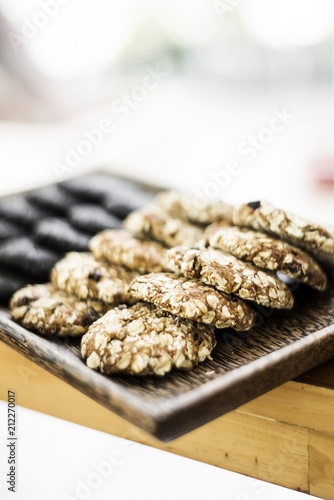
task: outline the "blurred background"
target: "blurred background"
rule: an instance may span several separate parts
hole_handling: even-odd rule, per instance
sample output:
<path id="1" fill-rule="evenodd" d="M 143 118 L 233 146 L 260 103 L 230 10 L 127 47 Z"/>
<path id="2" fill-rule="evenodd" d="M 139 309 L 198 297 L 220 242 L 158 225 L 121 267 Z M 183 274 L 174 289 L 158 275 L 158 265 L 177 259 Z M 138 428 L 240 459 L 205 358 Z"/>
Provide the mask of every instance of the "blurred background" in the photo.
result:
<path id="1" fill-rule="evenodd" d="M 136 0 L 0 0 L 0 157 L 1 171 L 0 194 L 7 194 L 79 175 L 94 169 L 106 169 L 125 176 L 166 187 L 176 187 L 208 197 L 235 202 L 262 198 L 333 226 L 334 202 L 333 133 L 333 36 L 334 2 L 328 0 Z"/>

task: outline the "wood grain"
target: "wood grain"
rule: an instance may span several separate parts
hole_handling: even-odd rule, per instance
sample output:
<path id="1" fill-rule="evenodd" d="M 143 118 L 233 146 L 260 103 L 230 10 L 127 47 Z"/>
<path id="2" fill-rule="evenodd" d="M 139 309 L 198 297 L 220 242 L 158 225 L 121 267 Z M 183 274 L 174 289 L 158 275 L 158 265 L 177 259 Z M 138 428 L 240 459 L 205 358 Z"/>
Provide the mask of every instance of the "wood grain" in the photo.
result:
<path id="1" fill-rule="evenodd" d="M 291 311 L 277 311 L 273 314 L 263 309 L 258 326 L 248 336 L 231 332 L 218 333 L 218 345 L 213 354 L 213 361 L 208 360 L 190 372 L 175 372 L 163 378 L 115 377 L 109 378 L 87 368 L 79 357 L 79 341 L 72 339 L 52 339 L 29 332 L 11 321 L 7 312 L 0 313 L 0 338 L 32 360 L 102 404 L 162 440 L 174 439 L 242 405 L 334 356 L 334 282 L 326 294 L 317 293 L 302 287 L 298 290 L 295 309 Z"/>
<path id="2" fill-rule="evenodd" d="M 311 431 L 309 433 L 309 449 L 310 471 L 310 494 L 331 500 L 334 500 L 334 436 L 329 436 L 317 432 Z"/>
<path id="3" fill-rule="evenodd" d="M 271 391 L 259 398 L 240 407 L 239 410 L 256 415 L 260 415 L 269 418 L 303 427 L 333 434 L 334 436 L 334 390 L 332 389 L 305 384 L 295 381 L 291 381 Z"/>

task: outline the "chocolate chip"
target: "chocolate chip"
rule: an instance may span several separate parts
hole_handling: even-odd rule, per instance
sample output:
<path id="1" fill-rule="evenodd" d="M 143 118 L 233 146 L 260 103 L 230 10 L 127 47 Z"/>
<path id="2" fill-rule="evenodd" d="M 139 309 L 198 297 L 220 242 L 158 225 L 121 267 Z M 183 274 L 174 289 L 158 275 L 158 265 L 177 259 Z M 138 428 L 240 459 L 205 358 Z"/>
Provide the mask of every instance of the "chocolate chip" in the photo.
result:
<path id="1" fill-rule="evenodd" d="M 96 311 L 95 310 L 91 310 L 83 316 L 83 322 L 86 326 L 90 325 L 94 322 L 99 319 L 101 315 Z"/>
<path id="2" fill-rule="evenodd" d="M 96 270 L 92 273 L 89 274 L 88 278 L 97 282 L 99 282 L 102 277 L 101 271 L 98 269 Z"/>
<path id="3" fill-rule="evenodd" d="M 290 271 L 292 273 L 300 278 L 305 276 L 303 270 L 302 265 L 299 263 L 294 262 L 292 263 L 287 265 L 287 267 Z"/>
<path id="4" fill-rule="evenodd" d="M 31 299 L 33 300 L 26 298 L 28 297 L 22 297 L 16 301 L 15 304 L 16 307 L 19 307 L 27 305 L 32 301 L 35 299 Z"/>
<path id="5" fill-rule="evenodd" d="M 247 205 L 254 210 L 259 209 L 257 208 L 261 207 L 261 203 L 260 201 L 256 201 L 254 202 L 249 202 Z"/>

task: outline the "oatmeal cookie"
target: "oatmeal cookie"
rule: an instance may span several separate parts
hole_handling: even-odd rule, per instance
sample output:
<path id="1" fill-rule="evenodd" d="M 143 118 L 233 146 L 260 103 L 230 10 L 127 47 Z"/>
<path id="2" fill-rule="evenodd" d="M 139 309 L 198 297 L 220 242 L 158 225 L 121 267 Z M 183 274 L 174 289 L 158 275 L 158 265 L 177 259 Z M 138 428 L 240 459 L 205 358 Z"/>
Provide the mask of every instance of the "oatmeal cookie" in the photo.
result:
<path id="1" fill-rule="evenodd" d="M 232 328 L 239 331 L 249 330 L 255 323 L 255 313 L 248 304 L 241 300 L 219 291 L 212 287 L 191 279 L 184 277 L 180 277 L 171 273 L 159 273 L 155 274 L 151 273 L 137 278 L 132 282 L 129 289 L 132 294 L 139 299 L 149 302 L 151 302 L 173 314 L 192 320 L 216 326 L 218 328 Z"/>
<path id="2" fill-rule="evenodd" d="M 192 222 L 205 225 L 220 221 L 232 222 L 233 212 L 233 206 L 220 200 L 214 202 L 206 199 L 197 197 L 190 194 L 174 191 L 166 191 L 157 195 L 156 200 L 157 205 L 164 211 L 173 217 Z"/>
<path id="3" fill-rule="evenodd" d="M 182 274 L 187 277 L 197 279 L 224 292 L 237 295 L 243 299 L 253 301 L 265 306 L 276 308 L 292 308 L 294 302 L 293 295 L 285 284 L 277 278 L 273 272 L 267 271 L 265 272 L 249 263 L 241 261 L 232 255 L 217 250 L 209 249 L 191 249 L 184 247 L 177 247 L 167 251 L 167 258 L 170 266 L 174 271 Z"/>
<path id="4" fill-rule="evenodd" d="M 325 290 L 327 283 L 327 279 L 325 274 L 315 260 L 302 250 L 285 242 L 272 237 L 265 233 L 236 227 L 219 227 L 209 235 L 209 242 L 210 246 L 227 252 L 242 260 L 253 263 L 257 267 L 273 271 L 279 271 L 294 279 L 304 283 L 321 291 Z"/>
<path id="5" fill-rule="evenodd" d="M 136 236 L 146 239 L 152 239 L 160 242 L 168 247 L 172 247 L 178 245 L 192 245 L 201 239 L 203 234 L 202 230 L 194 225 L 182 221 L 177 219 L 173 218 L 159 209 L 146 209 L 133 212 L 124 220 L 124 227 Z"/>
<path id="6" fill-rule="evenodd" d="M 141 302 L 131 307 L 118 308 L 111 310 L 91 326 L 82 339 L 81 348 L 82 356 L 89 368 L 98 369 L 105 374 L 124 373 L 135 375 L 154 375 L 163 376 L 173 368 L 189 370 L 207 358 L 211 353 L 216 344 L 214 328 L 174 316 L 153 305 Z"/>
<path id="7" fill-rule="evenodd" d="M 81 300 L 75 296 L 66 292 L 57 290 L 51 283 L 36 285 L 29 285 L 21 289 L 14 294 L 10 303 L 11 314 L 13 319 L 19 322 L 26 328 L 42 334 L 63 336 L 67 335 L 72 336 L 76 336 L 84 334 L 90 325 L 108 311 L 109 307 L 102 302 L 89 299 Z"/>
<path id="8" fill-rule="evenodd" d="M 56 264 L 51 273 L 51 282 L 58 288 L 74 294 L 83 299 L 91 298 L 96 300 L 100 300 L 108 304 L 117 305 L 121 303 L 133 303 L 133 299 L 128 292 L 129 283 L 139 274 L 133 271 L 128 271 L 119 266 L 109 264 L 104 261 L 96 261 L 91 253 L 82 253 L 72 252 L 68 254 Z"/>
<path id="9" fill-rule="evenodd" d="M 238 225 L 251 227 L 257 229 L 267 232 L 305 250 L 317 259 L 326 265 L 334 268 L 334 235 L 326 229 L 318 225 L 312 223 L 298 216 L 292 214 L 281 209 L 276 208 L 269 203 L 264 201 L 259 201 L 246 204 L 239 207 L 234 211 L 234 223 Z"/>
<path id="10" fill-rule="evenodd" d="M 154 272 L 159 272 L 165 269 L 164 260 L 166 249 L 162 244 L 152 241 L 144 241 L 134 237 L 126 231 L 121 231 L 106 230 L 94 236 L 90 242 L 90 248 L 94 255 L 98 259 L 104 259 L 110 263 L 123 266 L 129 269 L 137 271 L 141 273 Z"/>

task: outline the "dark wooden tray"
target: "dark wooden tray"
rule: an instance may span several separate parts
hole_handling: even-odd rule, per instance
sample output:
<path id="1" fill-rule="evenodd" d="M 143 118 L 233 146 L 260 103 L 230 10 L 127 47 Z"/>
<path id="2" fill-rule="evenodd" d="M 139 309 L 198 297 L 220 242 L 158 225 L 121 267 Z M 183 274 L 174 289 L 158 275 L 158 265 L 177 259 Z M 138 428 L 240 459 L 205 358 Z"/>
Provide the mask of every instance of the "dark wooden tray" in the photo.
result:
<path id="1" fill-rule="evenodd" d="M 166 441 L 173 439 L 198 427 L 232 410 L 312 368 L 334 356 L 334 281 L 332 277 L 328 290 L 321 294 L 301 285 L 295 293 L 296 305 L 292 311 L 270 311 L 264 308 L 258 308 L 258 325 L 253 331 L 242 334 L 231 331 L 217 332 L 218 344 L 212 355 L 213 360 L 208 360 L 189 372 L 174 371 L 163 378 L 115 376 L 111 378 L 89 369 L 80 358 L 80 339 L 61 340 L 38 335 L 23 328 L 11 320 L 8 310 L 0 308 L 0 339 L 39 365 L 116 413 L 160 439 Z M 150 186 L 151 191 L 159 191 L 154 187 Z"/>
<path id="2" fill-rule="evenodd" d="M 0 311 L 0 339 L 5 342 L 36 363 L 116 413 L 160 439 L 166 441 L 173 439 L 198 427 L 297 376 L 334 356 L 334 283 L 331 279 L 329 290 L 323 295 L 301 286 L 296 293 L 296 307 L 291 311 L 273 313 L 263 310 L 259 315 L 259 325 L 250 333 L 241 335 L 226 331 L 218 334 L 218 345 L 212 355 L 213 360 L 208 360 L 189 372 L 174 372 L 163 378 L 145 377 L 147 378 L 116 376 L 110 378 L 87 368 L 80 358 L 79 351 L 80 340 L 65 340 L 51 339 L 29 332 L 12 321 L 7 310 Z"/>

